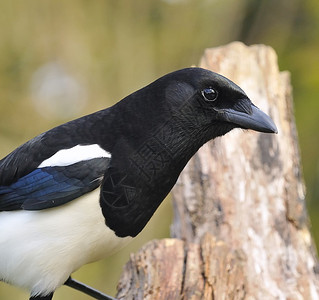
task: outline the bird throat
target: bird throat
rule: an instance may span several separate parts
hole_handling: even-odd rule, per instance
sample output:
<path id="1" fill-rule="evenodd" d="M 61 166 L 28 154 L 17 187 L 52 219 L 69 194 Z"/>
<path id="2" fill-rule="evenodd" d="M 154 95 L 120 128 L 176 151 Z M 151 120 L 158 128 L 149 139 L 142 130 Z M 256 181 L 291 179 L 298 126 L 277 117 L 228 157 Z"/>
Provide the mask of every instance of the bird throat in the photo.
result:
<path id="1" fill-rule="evenodd" d="M 130 155 L 123 155 L 118 159 L 113 155 L 111 164 L 104 177 L 101 188 L 100 201 L 101 208 L 106 221 L 106 225 L 113 230 L 119 237 L 135 236 L 143 229 L 158 207 L 170 191 L 176 182 L 180 173 L 183 169 L 188 161 L 203 143 L 198 144 L 198 132 L 194 131 L 189 131 L 179 127 L 178 123 L 167 122 L 150 137 L 143 142 L 133 151 L 127 151 Z"/>

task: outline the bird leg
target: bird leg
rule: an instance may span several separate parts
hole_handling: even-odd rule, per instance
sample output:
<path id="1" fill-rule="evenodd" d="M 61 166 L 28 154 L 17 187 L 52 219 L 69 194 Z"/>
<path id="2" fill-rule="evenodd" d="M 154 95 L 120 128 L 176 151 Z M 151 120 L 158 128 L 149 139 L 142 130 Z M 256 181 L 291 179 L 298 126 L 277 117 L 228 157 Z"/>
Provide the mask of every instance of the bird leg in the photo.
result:
<path id="1" fill-rule="evenodd" d="M 118 300 L 114 298 L 102 293 L 99 291 L 93 288 L 78 281 L 73 279 L 70 276 L 64 284 L 68 286 L 84 293 L 96 299 L 101 300 Z"/>

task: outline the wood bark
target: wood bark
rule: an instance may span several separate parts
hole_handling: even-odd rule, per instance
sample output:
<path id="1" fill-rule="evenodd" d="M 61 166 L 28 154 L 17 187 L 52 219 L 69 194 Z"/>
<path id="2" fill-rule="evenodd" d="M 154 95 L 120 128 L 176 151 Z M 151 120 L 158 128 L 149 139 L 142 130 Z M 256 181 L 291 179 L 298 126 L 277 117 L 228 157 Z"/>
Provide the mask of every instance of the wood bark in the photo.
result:
<path id="1" fill-rule="evenodd" d="M 315 247 L 309 229 L 309 223 L 305 203 L 305 190 L 302 178 L 297 136 L 293 112 L 292 89 L 288 72 L 279 72 L 276 55 L 273 49 L 264 45 L 246 46 L 238 42 L 225 46 L 206 50 L 200 62 L 200 67 L 222 74 L 238 84 L 256 105 L 271 116 L 277 125 L 279 133 L 275 135 L 240 130 L 236 130 L 203 146 L 187 165 L 172 192 L 174 208 L 174 219 L 171 229 L 173 238 L 150 242 L 137 253 L 132 255 L 124 270 L 118 286 L 117 298 L 122 299 L 277 299 L 319 299 L 319 270 Z"/>

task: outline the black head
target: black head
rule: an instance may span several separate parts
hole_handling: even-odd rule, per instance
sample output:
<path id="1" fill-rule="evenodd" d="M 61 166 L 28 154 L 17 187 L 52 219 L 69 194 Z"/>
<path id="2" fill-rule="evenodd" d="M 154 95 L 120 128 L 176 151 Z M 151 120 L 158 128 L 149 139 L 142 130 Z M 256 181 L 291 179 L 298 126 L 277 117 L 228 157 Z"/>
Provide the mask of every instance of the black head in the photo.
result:
<path id="1" fill-rule="evenodd" d="M 277 128 L 271 119 L 254 105 L 242 89 L 230 80 L 216 73 L 200 68 L 187 68 L 168 74 L 153 83 L 166 92 L 162 97 L 165 101 L 165 105 L 169 108 L 173 115 L 177 115 L 180 119 L 184 119 L 184 126 L 192 126 L 198 131 L 205 135 L 207 140 L 222 135 L 235 128 L 251 129 L 257 131 L 269 133 L 277 133 Z"/>

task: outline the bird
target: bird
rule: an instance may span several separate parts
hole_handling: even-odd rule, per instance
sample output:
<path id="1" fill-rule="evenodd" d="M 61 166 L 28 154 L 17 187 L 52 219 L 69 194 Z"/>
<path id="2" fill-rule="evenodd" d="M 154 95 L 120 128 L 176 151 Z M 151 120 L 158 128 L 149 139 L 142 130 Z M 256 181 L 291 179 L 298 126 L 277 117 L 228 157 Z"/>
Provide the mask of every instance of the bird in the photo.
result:
<path id="1" fill-rule="evenodd" d="M 77 289 L 97 299 L 115 299 L 71 278 L 71 274 L 85 264 L 102 259 L 118 250 L 139 234 L 177 181 L 179 175 L 187 163 L 202 145 L 211 140 L 224 135 L 235 128 L 248 129 L 265 133 L 278 133 L 276 126 L 268 115 L 255 106 L 243 90 L 233 82 L 220 74 L 202 68 L 190 67 L 169 73 L 129 95 L 110 107 L 62 124 L 37 136 L 18 147 L 0 161 L 0 281 L 29 290 L 31 300 L 51 300 L 56 289 L 65 284 Z"/>

